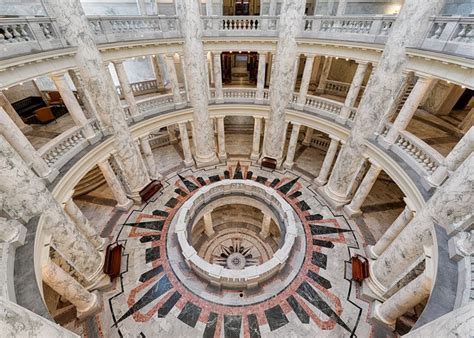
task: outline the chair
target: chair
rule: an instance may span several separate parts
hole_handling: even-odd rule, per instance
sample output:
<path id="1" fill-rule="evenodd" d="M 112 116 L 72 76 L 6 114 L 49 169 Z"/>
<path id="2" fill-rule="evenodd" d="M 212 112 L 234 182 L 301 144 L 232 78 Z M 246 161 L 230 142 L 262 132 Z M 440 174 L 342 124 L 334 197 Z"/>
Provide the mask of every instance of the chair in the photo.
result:
<path id="1" fill-rule="evenodd" d="M 277 166 L 277 160 L 269 157 L 264 157 L 261 162 L 261 167 L 263 167 L 275 170 Z"/>
<path id="2" fill-rule="evenodd" d="M 50 107 L 42 107 L 44 108 L 37 109 L 34 113 L 37 120 L 41 123 L 45 124 L 55 120 L 55 117 Z"/>
<path id="3" fill-rule="evenodd" d="M 47 93 L 49 98 L 48 105 L 64 105 L 63 101 L 58 91 L 51 91 Z"/>

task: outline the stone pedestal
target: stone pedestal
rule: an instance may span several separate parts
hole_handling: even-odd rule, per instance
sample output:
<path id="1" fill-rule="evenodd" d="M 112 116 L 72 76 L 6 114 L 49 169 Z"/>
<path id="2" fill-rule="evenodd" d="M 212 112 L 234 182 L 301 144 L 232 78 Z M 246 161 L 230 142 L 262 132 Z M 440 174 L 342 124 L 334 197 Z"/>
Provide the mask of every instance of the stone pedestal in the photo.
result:
<path id="1" fill-rule="evenodd" d="M 184 155 L 184 163 L 186 167 L 190 167 L 195 164 L 192 155 L 187 128 L 186 123 L 179 123 L 178 125 L 179 127 L 181 143 Z"/>
<path id="2" fill-rule="evenodd" d="M 117 209 L 126 211 L 130 209 L 133 204 L 132 200 L 128 198 L 120 182 L 113 171 L 113 170 L 107 158 L 106 160 L 102 161 L 97 164 L 109 186 L 118 204 L 115 206 Z"/>
<path id="3" fill-rule="evenodd" d="M 299 133 L 301 125 L 296 123 L 291 124 L 293 125 L 289 143 L 288 148 L 286 159 L 283 165 L 284 167 L 285 168 L 290 169 L 293 167 L 294 163 L 294 158 L 296 150 Z"/>
<path id="4" fill-rule="evenodd" d="M 317 178 L 314 179 L 313 183 L 317 186 L 322 186 L 326 184 L 329 173 L 330 170 L 335 158 L 339 144 L 339 140 L 335 138 L 331 138 L 331 141 L 327 152 L 325 157 L 320 171 Z"/>
<path id="5" fill-rule="evenodd" d="M 261 136 L 262 122 L 262 118 L 260 117 L 254 117 L 254 126 L 253 135 L 252 150 L 251 155 L 250 157 L 252 161 L 256 161 L 259 159 L 260 155 L 260 144 Z"/>

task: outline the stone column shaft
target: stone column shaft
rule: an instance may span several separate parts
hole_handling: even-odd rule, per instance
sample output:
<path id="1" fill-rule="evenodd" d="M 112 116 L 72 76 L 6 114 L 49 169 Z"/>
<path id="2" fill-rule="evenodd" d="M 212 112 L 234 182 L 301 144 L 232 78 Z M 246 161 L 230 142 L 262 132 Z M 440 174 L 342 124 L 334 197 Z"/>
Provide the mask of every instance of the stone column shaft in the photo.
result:
<path id="1" fill-rule="evenodd" d="M 217 126 L 218 146 L 218 156 L 220 160 L 225 160 L 227 157 L 227 155 L 225 147 L 225 131 L 224 120 L 224 116 L 218 116 L 217 119 Z"/>
<path id="2" fill-rule="evenodd" d="M 117 74 L 121 89 L 123 95 L 127 103 L 128 107 L 131 117 L 135 118 L 140 115 L 133 92 L 132 88 L 128 79 L 128 75 L 127 74 L 124 66 L 123 61 L 114 61 L 114 66 Z"/>
<path id="3" fill-rule="evenodd" d="M 59 93 L 68 111 L 76 126 L 83 128 L 85 136 L 89 139 L 95 137 L 95 134 L 92 128 L 88 123 L 87 119 L 73 92 L 67 83 L 64 74 L 59 74 L 57 75 L 53 75 L 52 78 Z"/>
<path id="4" fill-rule="evenodd" d="M 463 120 L 458 126 L 458 128 L 462 131 L 460 132 L 466 133 L 470 130 L 472 130 L 472 126 L 474 125 L 474 108 L 471 108 L 467 115 L 466 116 Z"/>
<path id="5" fill-rule="evenodd" d="M 414 210 L 407 205 L 401 213 L 385 232 L 382 236 L 377 242 L 374 246 L 369 246 L 370 256 L 375 259 L 381 255 L 390 244 L 400 233 L 405 227 L 412 219 L 414 215 Z"/>
<path id="6" fill-rule="evenodd" d="M 12 219 L 20 219 L 25 222 L 36 216 L 42 216 L 42 231 L 51 236 L 51 242 L 54 247 L 75 270 L 88 281 L 91 281 L 101 273 L 102 264 L 100 255 L 97 250 L 78 230 L 74 223 L 54 198 L 41 179 L 36 176 L 2 136 L 0 136 L 0 199 L 2 203 L 2 208 Z"/>
<path id="7" fill-rule="evenodd" d="M 305 146 L 310 146 L 311 144 L 312 138 L 314 133 L 314 129 L 307 127 L 304 139 L 302 143 Z"/>
<path id="8" fill-rule="evenodd" d="M 321 74 L 319 82 L 317 89 L 317 91 L 321 93 L 324 92 L 329 74 L 332 62 L 332 57 L 325 57 L 324 60 L 323 68 Z"/>
<path id="9" fill-rule="evenodd" d="M 110 164 L 108 159 L 103 161 L 102 161 L 97 164 L 100 169 L 112 192 L 117 202 L 116 208 L 123 210 L 129 210 L 133 203 L 127 196 L 119 180 L 116 176 Z"/>
<path id="10" fill-rule="evenodd" d="M 208 237 L 212 236 L 215 232 L 213 229 L 213 223 L 212 219 L 211 212 L 204 214 L 203 221 L 204 219 L 204 224 L 205 232 Z"/>
<path id="11" fill-rule="evenodd" d="M 221 53 L 219 52 L 214 52 L 213 54 L 212 52 L 213 62 L 214 79 L 215 91 L 215 95 L 216 103 L 222 103 L 224 102 L 223 95 L 222 80 L 221 61 Z"/>
<path id="12" fill-rule="evenodd" d="M 377 179 L 381 169 L 378 165 L 372 164 L 369 169 L 364 178 L 360 184 L 350 204 L 346 205 L 344 209 L 348 215 L 353 216 L 357 214 L 361 214 L 360 208 L 364 202 L 371 190 Z"/>
<path id="13" fill-rule="evenodd" d="M 314 179 L 314 183 L 319 186 L 326 184 L 329 174 L 329 172 L 334 161 L 338 148 L 339 144 L 339 140 L 331 137 L 331 141 L 327 152 L 325 157 L 320 171 L 317 178 Z"/>
<path id="14" fill-rule="evenodd" d="M 260 144 L 261 136 L 262 122 L 262 118 L 260 117 L 254 117 L 254 122 L 253 139 L 252 146 L 251 159 L 255 161 L 260 157 Z"/>
<path id="15" fill-rule="evenodd" d="M 276 57 L 277 61 L 273 70 L 269 96 L 270 98 L 270 111 L 267 128 L 264 138 L 263 151 L 263 157 L 269 157 L 277 160 L 277 164 L 280 165 L 282 160 L 283 150 L 286 134 L 282 127 L 285 125 L 285 110 L 293 94 L 293 87 L 295 75 L 295 61 L 298 55 L 297 48 L 296 37 L 300 30 L 300 25 L 294 23 L 302 22 L 304 14 L 305 5 L 305 1 L 301 0 L 285 0 L 282 5 L 280 19 L 279 39 L 277 45 Z"/>
<path id="16" fill-rule="evenodd" d="M 177 139 L 175 132 L 175 124 L 172 125 L 168 126 L 166 126 L 169 137 L 170 143 L 173 144 L 177 143 L 178 140 Z"/>
<path id="17" fill-rule="evenodd" d="M 151 60 L 155 77 L 156 78 L 157 86 L 158 89 L 163 87 L 164 85 L 163 75 L 161 69 L 160 61 L 161 57 L 160 55 L 153 55 L 152 57 L 151 55 Z"/>
<path id="18" fill-rule="evenodd" d="M 266 238 L 269 236 L 270 232 L 271 217 L 268 215 L 264 214 L 262 224 L 262 230 L 261 228 L 260 236 L 265 239 Z"/>
<path id="19" fill-rule="evenodd" d="M 206 0 L 206 15 L 208 16 L 212 16 L 213 14 L 213 7 L 212 9 L 213 3 L 212 5 L 213 1 L 211 0 Z"/>
<path id="20" fill-rule="evenodd" d="M 301 125 L 296 123 L 292 123 L 293 126 L 288 147 L 286 159 L 284 165 L 284 167 L 289 169 L 293 167 L 294 163 L 294 158 L 296 150 L 299 133 Z"/>
<path id="21" fill-rule="evenodd" d="M 145 0 L 136 0 L 139 14 L 140 15 L 144 16 L 147 15 L 146 4 L 145 5 Z"/>
<path id="22" fill-rule="evenodd" d="M 59 171 L 51 169 L 34 148 L 29 141 L 15 123 L 10 118 L 3 108 L 0 106 L 0 132 L 10 144 L 20 155 L 35 172 L 38 176 L 47 180 L 50 182 L 55 178 Z"/>
<path id="23" fill-rule="evenodd" d="M 76 307 L 79 317 L 90 314 L 96 310 L 100 310 L 100 300 L 97 294 L 89 292 L 71 276 L 57 265 L 49 260 L 42 265 L 42 275 L 43 281 L 60 295 L 62 296 L 70 302 Z"/>
<path id="24" fill-rule="evenodd" d="M 266 52 L 262 52 L 264 53 L 259 53 L 258 66 L 257 82 L 256 101 L 257 103 L 261 103 L 263 102 L 264 94 L 265 78 L 266 66 Z"/>
<path id="25" fill-rule="evenodd" d="M 346 8 L 347 4 L 347 0 L 339 0 L 337 7 L 336 17 L 337 16 L 343 16 L 345 13 Z"/>
<path id="26" fill-rule="evenodd" d="M 88 92 L 84 87 L 81 80 L 75 70 L 68 70 L 69 77 L 70 77 L 76 88 L 77 93 L 82 103 L 90 118 L 97 118 L 100 122 L 100 118 L 97 113 L 96 109 L 91 101 L 90 96 Z"/>
<path id="27" fill-rule="evenodd" d="M 179 84 L 176 71 L 174 60 L 172 55 L 162 55 L 165 64 L 171 87 L 171 88 L 173 95 L 173 99 L 175 104 L 180 104 L 184 102 L 180 93 Z"/>
<path id="28" fill-rule="evenodd" d="M 302 108 L 305 104 L 311 78 L 312 71 L 315 57 L 313 56 L 307 56 L 302 77 L 301 85 L 300 86 L 300 90 L 297 102 L 297 106 L 301 107 Z"/>
<path id="29" fill-rule="evenodd" d="M 18 114 L 14 108 L 4 94 L 0 90 L 0 107 L 2 107 L 11 119 L 19 129 L 23 132 L 27 132 L 32 130 L 32 127 L 24 123 L 22 119 Z"/>
<path id="30" fill-rule="evenodd" d="M 64 209 L 74 222 L 81 233 L 97 248 L 103 248 L 106 240 L 100 236 L 96 229 L 92 227 L 89 221 L 79 208 L 74 201 L 72 197 L 69 197 L 64 204 Z"/>
<path id="31" fill-rule="evenodd" d="M 360 91 L 365 75 L 368 65 L 368 63 L 363 62 L 359 62 L 357 68 L 347 95 L 345 101 L 344 105 L 341 110 L 340 117 L 341 119 L 345 120 L 349 117 L 351 109 L 354 106 Z"/>
<path id="32" fill-rule="evenodd" d="M 277 8 L 277 0 L 270 0 L 269 11 L 269 16 L 276 16 Z"/>
<path id="33" fill-rule="evenodd" d="M 195 148 L 195 155 L 196 165 L 200 167 L 215 164 L 219 161 L 216 155 L 216 148 L 213 128 L 208 109 L 208 103 L 209 83 L 207 75 L 206 58 L 204 51 L 202 40 L 202 23 L 200 14 L 199 3 L 193 0 L 177 0 L 176 6 L 184 41 L 183 50 L 183 63 L 185 75 L 189 82 L 188 86 L 190 102 L 193 108 L 193 117 L 194 127 L 193 140 L 200 146 Z"/>
<path id="34" fill-rule="evenodd" d="M 145 135 L 147 136 L 140 137 L 139 141 L 140 141 L 141 148 L 144 155 L 147 166 L 151 179 L 157 180 L 161 180 L 163 177 L 159 172 L 157 167 L 156 164 L 152 150 L 149 141 L 149 135 Z"/>
<path id="35" fill-rule="evenodd" d="M 395 142 L 398 136 L 400 131 L 405 130 L 419 106 L 420 103 L 426 94 L 428 90 L 432 88 L 432 82 L 435 81 L 433 78 L 419 78 L 395 120 L 392 126 L 385 137 L 385 141 L 392 145 Z"/>
<path id="36" fill-rule="evenodd" d="M 185 122 L 183 123 L 178 123 L 180 134 L 181 143 L 184 155 L 184 163 L 186 167 L 191 167 L 194 163 L 194 161 L 192 155 L 189 139 L 187 127 Z"/>

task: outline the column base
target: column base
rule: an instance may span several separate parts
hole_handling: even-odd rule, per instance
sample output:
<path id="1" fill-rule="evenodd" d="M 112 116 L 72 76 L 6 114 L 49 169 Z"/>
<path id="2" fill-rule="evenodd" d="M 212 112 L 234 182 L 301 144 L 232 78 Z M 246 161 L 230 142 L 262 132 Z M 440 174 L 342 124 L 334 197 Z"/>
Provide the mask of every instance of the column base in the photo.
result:
<path id="1" fill-rule="evenodd" d="M 101 311 L 102 305 L 102 296 L 97 292 L 93 292 L 92 295 L 94 296 L 94 300 L 92 304 L 86 309 L 81 310 L 77 310 L 77 317 L 79 320 L 83 320 Z"/>
<path id="2" fill-rule="evenodd" d="M 113 284 L 112 280 L 111 280 L 110 276 L 107 275 L 103 273 L 101 273 L 100 277 L 91 284 L 87 286 L 87 290 L 93 292 L 91 291 L 99 290 L 103 291 L 104 290 L 110 289 L 110 288 Z"/>
<path id="3" fill-rule="evenodd" d="M 180 102 L 175 104 L 175 109 L 181 109 L 185 107 L 186 107 L 187 103 L 188 102 Z"/>
<path id="4" fill-rule="evenodd" d="M 100 134 L 95 134 L 89 138 L 87 138 L 88 142 L 92 145 L 96 143 L 101 139 L 102 135 L 99 133 Z"/>
<path id="5" fill-rule="evenodd" d="M 293 107 L 295 109 L 301 111 L 304 109 L 304 104 L 300 103 L 296 103 Z"/>
<path id="6" fill-rule="evenodd" d="M 195 160 L 190 159 L 192 160 L 183 160 L 184 166 L 188 168 L 193 166 L 195 164 L 194 161 Z"/>
<path id="7" fill-rule="evenodd" d="M 269 236 L 269 233 L 265 233 L 259 232 L 258 236 L 259 234 L 259 236 L 262 240 L 266 240 Z"/>
<path id="8" fill-rule="evenodd" d="M 396 321 L 390 322 L 386 320 L 380 315 L 380 310 L 379 312 L 380 306 L 383 304 L 379 301 L 375 300 L 372 304 L 371 309 L 372 307 L 372 311 L 370 319 L 372 323 L 379 323 L 389 327 L 392 331 L 396 328 L 395 327 Z"/>
<path id="9" fill-rule="evenodd" d="M 223 104 L 224 103 L 224 99 L 222 98 L 216 98 L 215 101 L 216 104 Z"/>
<path id="10" fill-rule="evenodd" d="M 285 161 L 283 164 L 283 168 L 288 169 L 292 169 L 292 168 L 294 164 L 294 162 L 289 162 Z"/>
<path id="11" fill-rule="evenodd" d="M 55 168 L 51 168 L 49 172 L 45 175 L 43 176 L 39 176 L 43 179 L 47 181 L 47 183 L 52 183 L 59 174 L 59 171 Z"/>
<path id="12" fill-rule="evenodd" d="M 219 163 L 219 160 L 215 153 L 213 152 L 211 156 L 207 158 L 206 158 L 195 156 L 196 167 L 199 168 L 215 165 Z"/>
<path id="13" fill-rule="evenodd" d="M 255 99 L 254 103 L 256 104 L 260 104 L 260 105 L 264 103 L 263 100 L 263 98 L 258 98 L 256 99 Z"/>
<path id="14" fill-rule="evenodd" d="M 377 138 L 378 143 L 383 149 L 388 150 L 392 144 L 386 141 L 385 137 L 381 135 L 380 134 Z"/>
<path id="15" fill-rule="evenodd" d="M 345 124 L 347 120 L 347 118 L 345 117 L 338 116 L 335 118 L 335 122 L 340 124 L 345 125 Z"/>
<path id="16" fill-rule="evenodd" d="M 337 210 L 341 209 L 341 207 L 348 203 L 350 200 L 345 197 L 338 194 L 335 194 L 330 188 L 329 189 L 327 184 L 323 186 L 322 186 L 317 189 L 318 193 L 323 197 L 330 207 Z"/>
<path id="17" fill-rule="evenodd" d="M 384 301 L 386 300 L 384 296 L 382 296 L 386 293 L 386 289 L 378 282 L 374 276 L 373 272 L 373 268 L 374 260 L 369 260 L 369 278 L 365 279 L 362 284 L 361 293 L 361 298 L 366 301 L 370 302 L 375 300 Z"/>
<path id="18" fill-rule="evenodd" d="M 250 158 L 252 161 L 256 161 L 256 162 L 258 161 L 260 157 L 260 153 L 251 153 Z"/>
<path id="19" fill-rule="evenodd" d="M 353 218 L 362 215 L 362 211 L 359 209 L 352 209 L 349 203 L 343 207 L 343 209 L 344 211 L 349 218 Z"/>
<path id="20" fill-rule="evenodd" d="M 126 203 L 124 204 L 118 204 L 114 207 L 116 208 L 123 211 L 128 211 L 133 205 L 133 201 L 129 199 L 128 199 Z"/>
<path id="21" fill-rule="evenodd" d="M 135 115 L 131 117 L 134 122 L 138 122 L 144 119 L 144 116 L 141 114 L 137 115 Z"/>
<path id="22" fill-rule="evenodd" d="M 304 146 L 308 146 L 307 147 L 311 145 L 311 142 L 306 142 L 303 140 L 301 144 Z"/>
<path id="23" fill-rule="evenodd" d="M 227 160 L 227 153 L 223 153 L 225 154 L 219 154 L 218 157 L 220 161 L 224 161 Z"/>
<path id="24" fill-rule="evenodd" d="M 19 129 L 24 133 L 26 133 L 31 131 L 34 129 L 29 125 L 25 124 L 24 126 Z"/>
<path id="25" fill-rule="evenodd" d="M 322 180 L 318 177 L 316 177 L 313 181 L 313 185 L 318 188 L 319 187 L 320 187 L 324 186 L 327 182 L 327 180 Z"/>
<path id="26" fill-rule="evenodd" d="M 317 88 L 315 91 L 315 94 L 324 94 L 324 89 Z"/>
<path id="27" fill-rule="evenodd" d="M 367 245 L 366 251 L 365 249 L 367 255 L 370 259 L 375 260 L 380 256 L 378 255 L 374 252 L 374 245 L 369 245 L 368 247 Z"/>

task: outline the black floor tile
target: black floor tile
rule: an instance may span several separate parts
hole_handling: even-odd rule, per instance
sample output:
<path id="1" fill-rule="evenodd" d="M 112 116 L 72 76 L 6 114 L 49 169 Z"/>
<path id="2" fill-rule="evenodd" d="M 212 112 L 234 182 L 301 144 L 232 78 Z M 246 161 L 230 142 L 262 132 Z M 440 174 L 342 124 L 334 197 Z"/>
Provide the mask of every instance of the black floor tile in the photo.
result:
<path id="1" fill-rule="evenodd" d="M 265 311 L 264 312 L 271 331 L 275 330 L 285 325 L 289 322 L 280 305 L 277 305 Z"/>
<path id="2" fill-rule="evenodd" d="M 217 182 L 221 180 L 219 175 L 212 175 L 214 176 L 210 176 L 209 179 L 211 183 Z"/>
<path id="3" fill-rule="evenodd" d="M 326 289 L 331 289 L 332 287 L 331 282 L 325 278 L 310 270 L 308 270 L 307 275 L 307 276 Z"/>
<path id="4" fill-rule="evenodd" d="M 171 198 L 166 202 L 165 206 L 170 208 L 174 208 L 177 205 L 178 201 L 176 198 L 173 197 Z"/>
<path id="5" fill-rule="evenodd" d="M 187 302 L 181 312 L 178 316 L 177 318 L 181 320 L 183 322 L 191 327 L 195 327 L 196 324 L 199 318 L 200 314 L 202 310 L 200 307 L 190 302 Z"/>
<path id="6" fill-rule="evenodd" d="M 160 258 L 160 247 L 158 246 L 156 247 L 148 248 L 147 247 L 145 256 L 146 260 L 146 263 L 148 263 L 156 260 Z"/>
<path id="7" fill-rule="evenodd" d="M 227 338 L 240 338 L 240 334 L 242 323 L 242 317 L 239 315 L 224 315 L 224 337 Z"/>
<path id="8" fill-rule="evenodd" d="M 247 316 L 249 327 L 249 332 L 250 338 L 259 338 L 261 337 L 261 333 L 260 333 L 258 321 L 257 317 L 255 314 L 251 314 Z"/>
<path id="9" fill-rule="evenodd" d="M 257 176 L 256 181 L 257 182 L 263 184 L 265 184 L 267 182 L 268 178 L 261 176 Z"/>
<path id="10" fill-rule="evenodd" d="M 287 301 L 299 319 L 303 324 L 309 324 L 310 320 L 309 316 L 307 313 L 293 296 L 288 296 Z"/>
<path id="11" fill-rule="evenodd" d="M 218 314 L 213 312 L 212 311 L 209 315 L 203 335 L 203 338 L 214 338 L 214 335 L 216 330 L 218 318 Z"/>
<path id="12" fill-rule="evenodd" d="M 311 260 L 312 264 L 313 264 L 321 268 L 326 269 L 327 263 L 327 257 L 325 254 L 318 252 L 314 251 L 312 254 L 312 258 Z"/>
<path id="13" fill-rule="evenodd" d="M 164 223 L 164 220 L 158 220 L 160 221 L 155 221 L 136 223 L 129 223 L 123 224 L 127 226 L 132 226 L 138 228 L 148 229 L 150 230 L 161 231 L 163 227 Z"/>
<path id="14" fill-rule="evenodd" d="M 333 234 L 338 233 L 351 232 L 351 230 L 342 229 L 331 227 L 324 226 L 315 224 L 310 224 L 311 234 L 314 235 L 320 235 Z"/>
<path id="15" fill-rule="evenodd" d="M 313 245 L 328 248 L 334 248 L 334 243 L 333 243 L 329 241 L 321 240 L 317 239 L 313 239 L 312 241 Z"/>
<path id="16" fill-rule="evenodd" d="M 177 291 L 175 291 L 169 299 L 158 309 L 157 314 L 158 318 L 162 318 L 166 317 L 166 316 L 176 304 L 181 297 L 181 294 Z"/>
<path id="17" fill-rule="evenodd" d="M 156 241 L 160 240 L 161 236 L 162 235 L 149 235 L 141 237 L 139 241 L 142 243 L 153 242 L 151 241 Z"/>
<path id="18" fill-rule="evenodd" d="M 163 268 L 160 264 L 159 266 L 148 271 L 144 273 L 140 276 L 139 281 L 143 283 L 154 277 L 163 271 Z"/>

